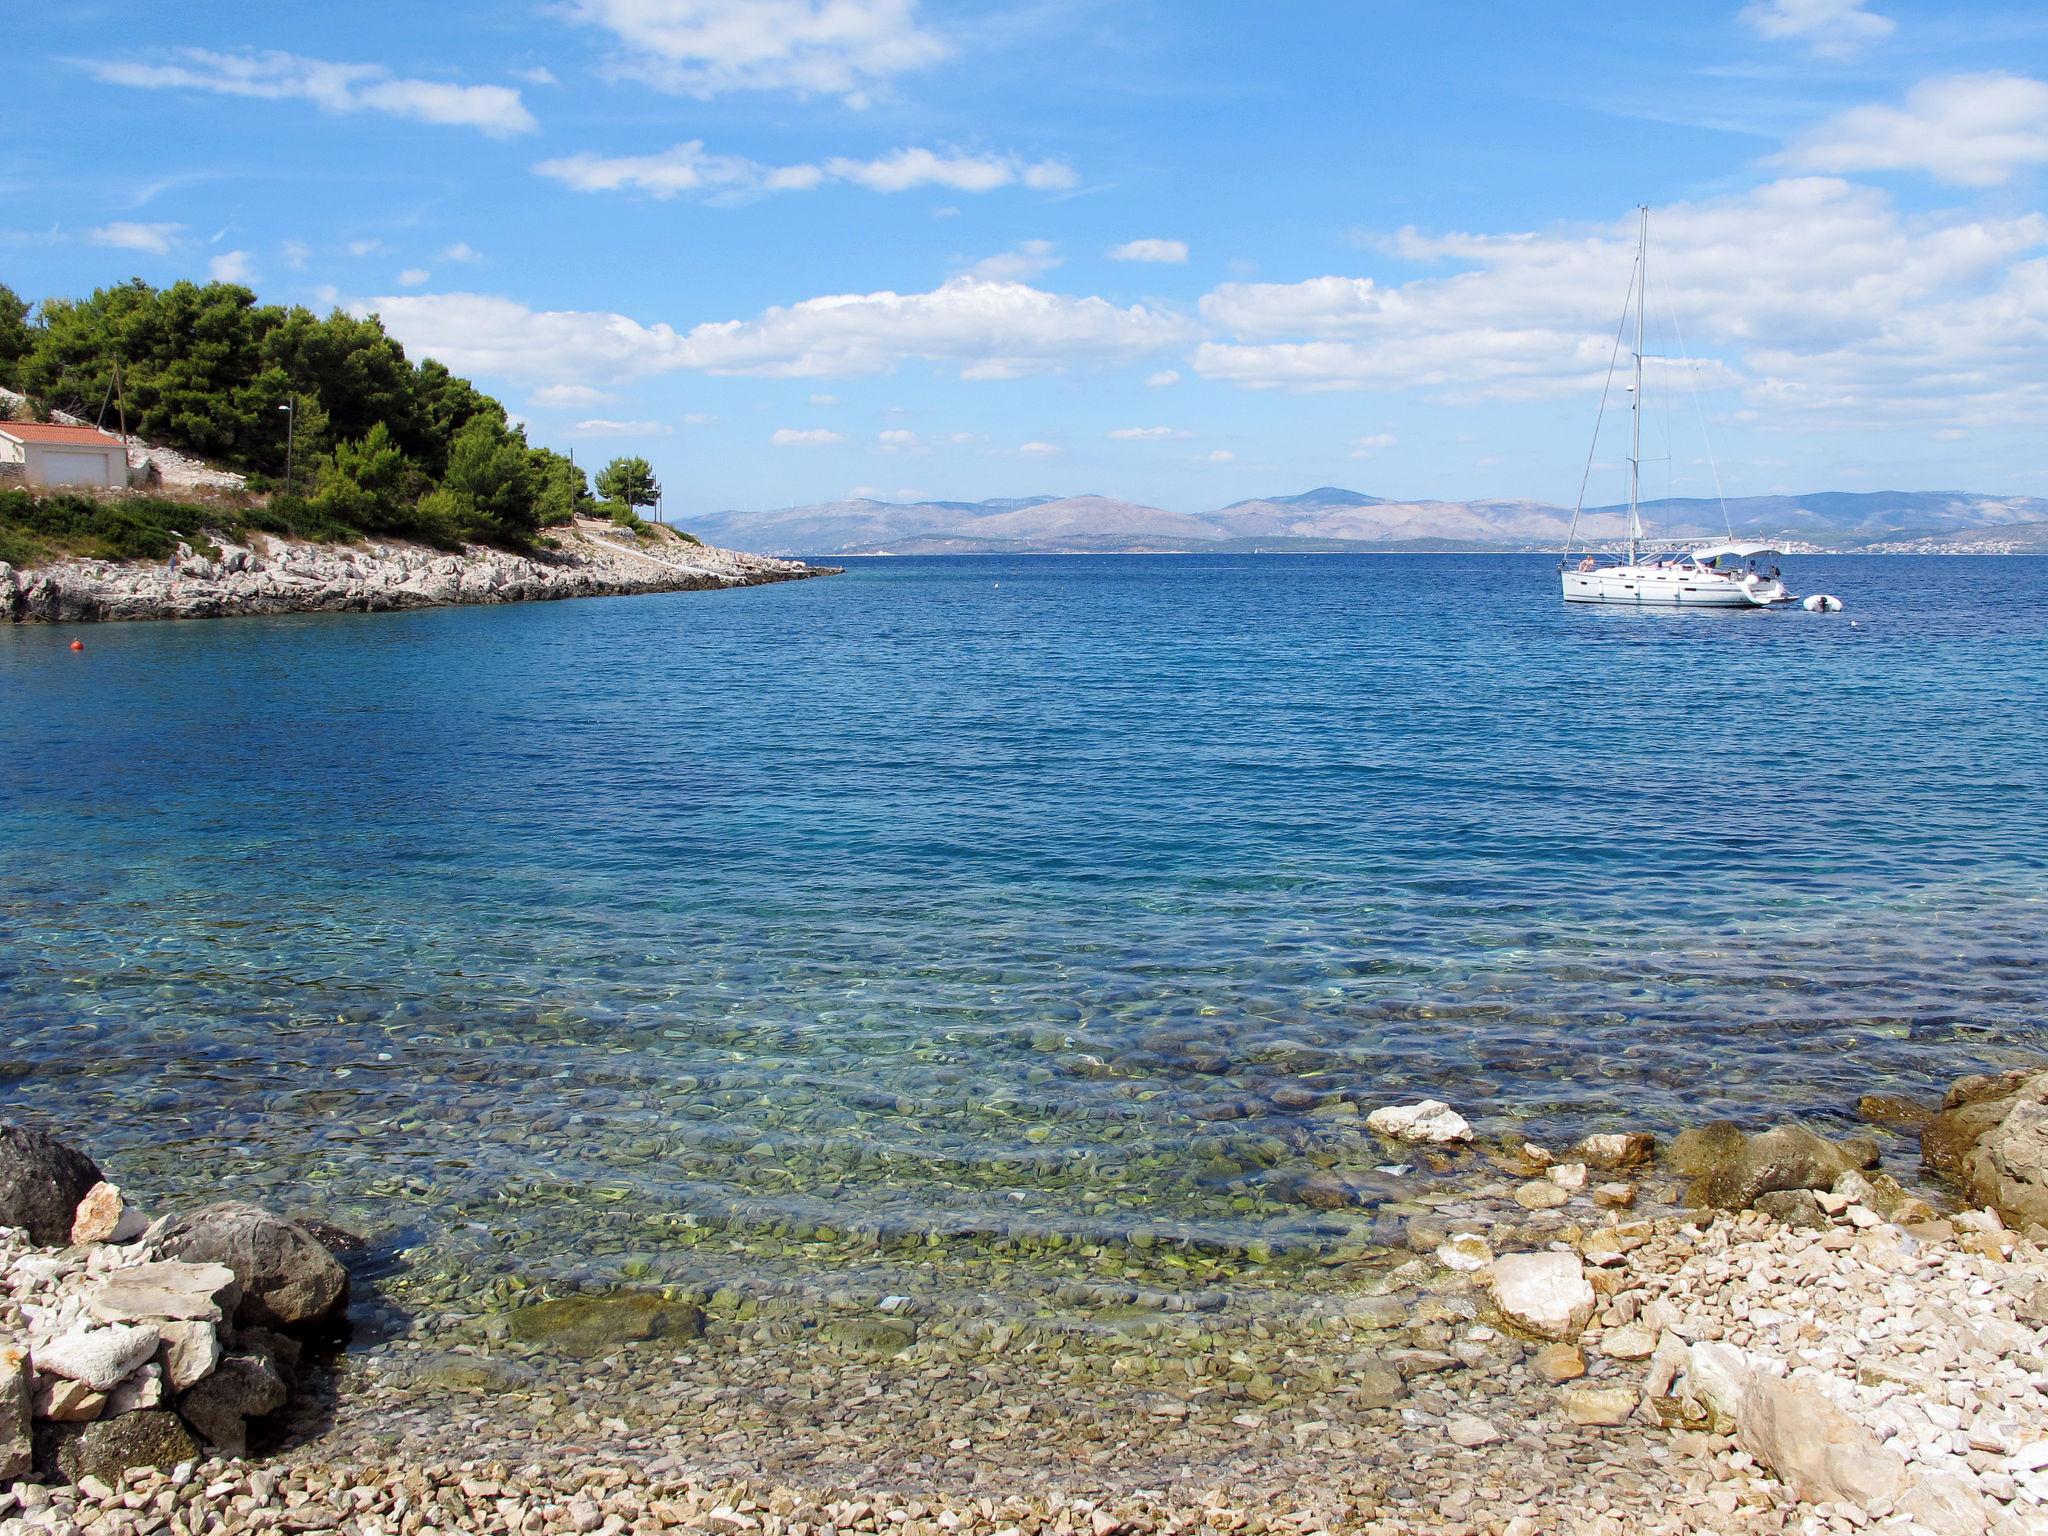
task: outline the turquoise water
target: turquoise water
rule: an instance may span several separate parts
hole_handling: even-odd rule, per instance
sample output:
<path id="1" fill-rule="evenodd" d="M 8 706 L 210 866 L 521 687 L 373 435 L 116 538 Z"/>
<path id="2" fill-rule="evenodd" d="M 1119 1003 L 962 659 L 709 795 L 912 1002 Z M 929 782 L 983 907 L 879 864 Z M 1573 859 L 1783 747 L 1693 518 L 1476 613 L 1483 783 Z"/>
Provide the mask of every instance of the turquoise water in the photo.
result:
<path id="1" fill-rule="evenodd" d="M 0 632 L 0 1048 L 7 1113 L 71 1129 L 125 1177 L 167 1196 L 268 1188 L 457 1265 L 664 1269 L 703 1230 L 786 1247 L 845 1241 L 1027 1246 L 1136 1236 L 1229 1255 L 1254 1242 L 1311 1253 L 1368 1227 L 1390 1155 L 1356 1127 L 1362 1107 L 1433 1093 L 1488 1127 L 1674 1126 L 1714 1115 L 1847 1120 L 1859 1091 L 1920 1091 L 2039 1046 L 2048 971 L 2048 562 L 2029 558 L 1792 561 L 1794 584 L 1845 595 L 1843 616 L 1567 610 L 1547 560 L 1469 557 L 1165 557 L 857 561 L 845 576 L 747 591 L 400 614 Z M 1297 1205 L 1291 1183 L 1323 1166 L 1352 1182 L 1348 1212 Z M 575 1224 L 608 1234 L 572 1252 Z"/>

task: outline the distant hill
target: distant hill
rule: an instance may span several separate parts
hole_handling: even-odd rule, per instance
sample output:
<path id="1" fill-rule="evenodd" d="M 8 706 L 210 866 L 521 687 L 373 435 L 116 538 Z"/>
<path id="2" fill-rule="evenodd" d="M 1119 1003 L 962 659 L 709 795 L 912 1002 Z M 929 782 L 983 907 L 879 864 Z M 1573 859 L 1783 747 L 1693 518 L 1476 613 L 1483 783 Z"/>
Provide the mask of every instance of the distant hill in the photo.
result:
<path id="1" fill-rule="evenodd" d="M 1562 548 L 1571 528 L 1571 509 L 1529 500 L 1395 500 L 1325 485 L 1303 493 L 1249 499 L 1203 514 L 1186 514 L 1098 495 L 901 503 L 859 499 L 758 512 L 726 511 L 695 520 L 691 529 L 713 543 L 777 554 L 819 555 L 973 553 L 1117 553 L 1381 548 L 1391 550 L 1546 550 Z M 2048 500 L 1944 492 L 1821 492 L 1804 495 L 1731 498 L 1726 504 L 1727 522 L 1738 536 L 1784 538 L 1827 548 L 1850 549 L 1954 538 L 2048 522 Z M 1709 499 L 1669 499 L 1643 504 L 1644 521 L 1662 538 L 1711 538 L 1725 535 L 1721 502 Z M 1625 534 L 1626 507 L 1588 508 L 1580 520 L 1580 537 L 1611 541 Z"/>

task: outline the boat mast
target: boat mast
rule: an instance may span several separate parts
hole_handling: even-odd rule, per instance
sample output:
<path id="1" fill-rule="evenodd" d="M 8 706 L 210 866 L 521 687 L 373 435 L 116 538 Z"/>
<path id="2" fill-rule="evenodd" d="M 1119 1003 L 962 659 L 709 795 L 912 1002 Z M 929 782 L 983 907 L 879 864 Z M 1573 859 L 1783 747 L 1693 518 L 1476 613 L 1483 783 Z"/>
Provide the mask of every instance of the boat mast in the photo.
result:
<path id="1" fill-rule="evenodd" d="M 1642 533 L 1639 511 L 1640 437 L 1643 373 L 1644 307 L 1647 284 L 1646 278 L 1648 205 L 1639 205 L 1639 249 L 1636 267 L 1636 308 L 1633 351 L 1634 371 L 1631 411 L 1630 491 L 1628 565 L 1635 566 L 1639 557 L 1638 548 Z"/>

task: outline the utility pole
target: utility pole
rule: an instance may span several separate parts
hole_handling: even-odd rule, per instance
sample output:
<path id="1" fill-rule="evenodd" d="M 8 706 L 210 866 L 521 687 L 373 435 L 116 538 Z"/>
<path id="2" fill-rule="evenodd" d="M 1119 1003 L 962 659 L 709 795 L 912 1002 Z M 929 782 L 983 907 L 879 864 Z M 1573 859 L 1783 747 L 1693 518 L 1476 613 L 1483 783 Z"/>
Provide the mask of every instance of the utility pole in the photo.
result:
<path id="1" fill-rule="evenodd" d="M 296 399 L 295 392 L 290 398 L 290 402 L 276 407 L 287 414 L 288 422 L 287 455 L 287 496 L 295 494 L 294 458 L 295 439 Z"/>

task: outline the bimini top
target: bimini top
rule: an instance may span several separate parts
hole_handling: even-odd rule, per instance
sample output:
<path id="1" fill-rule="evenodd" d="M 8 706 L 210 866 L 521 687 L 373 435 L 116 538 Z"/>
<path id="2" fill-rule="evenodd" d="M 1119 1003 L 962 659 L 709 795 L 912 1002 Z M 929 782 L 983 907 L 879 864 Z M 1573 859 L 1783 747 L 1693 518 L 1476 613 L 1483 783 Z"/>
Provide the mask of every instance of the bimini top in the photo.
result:
<path id="1" fill-rule="evenodd" d="M 1776 545 L 1763 542 L 1735 542 L 1716 546 L 1702 547 L 1690 551 L 1691 557 L 1704 564 L 1725 556 L 1741 559 L 1751 559 L 1769 555 L 1776 555 L 1782 552 Z"/>

